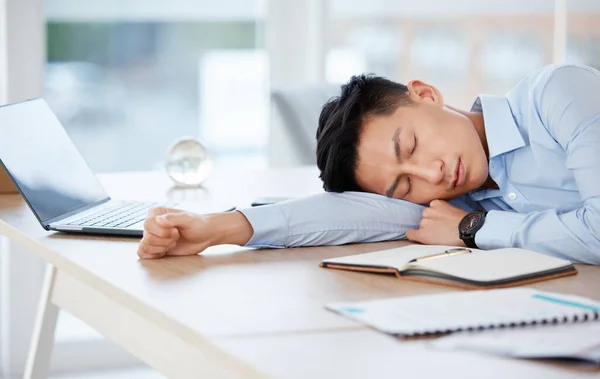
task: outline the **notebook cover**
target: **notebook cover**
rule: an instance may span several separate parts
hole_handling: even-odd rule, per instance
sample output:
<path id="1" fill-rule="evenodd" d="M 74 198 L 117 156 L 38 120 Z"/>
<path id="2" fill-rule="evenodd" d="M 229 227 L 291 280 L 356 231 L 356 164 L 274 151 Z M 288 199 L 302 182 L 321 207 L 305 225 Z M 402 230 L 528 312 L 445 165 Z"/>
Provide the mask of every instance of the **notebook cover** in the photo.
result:
<path id="1" fill-rule="evenodd" d="M 553 270 L 546 274 L 533 277 L 528 277 L 521 279 L 517 279 L 501 284 L 483 284 L 479 285 L 463 283 L 449 279 L 425 277 L 419 276 L 402 275 L 396 268 L 389 267 L 387 268 L 371 266 L 355 266 L 327 263 L 320 262 L 320 267 L 367 273 L 394 274 L 397 278 L 418 282 L 441 285 L 449 286 L 461 289 L 486 289 L 505 288 L 523 285 L 577 274 L 576 268 L 572 265 L 563 270 Z"/>

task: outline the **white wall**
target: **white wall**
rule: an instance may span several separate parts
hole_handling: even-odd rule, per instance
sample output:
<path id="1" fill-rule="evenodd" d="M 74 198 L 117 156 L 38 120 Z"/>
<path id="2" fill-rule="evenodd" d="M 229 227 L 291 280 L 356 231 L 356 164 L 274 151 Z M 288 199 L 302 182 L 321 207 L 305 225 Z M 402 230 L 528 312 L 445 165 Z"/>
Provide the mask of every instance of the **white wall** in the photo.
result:
<path id="1" fill-rule="evenodd" d="M 46 58 L 45 47 L 45 20 L 43 12 L 43 0 L 0 0 L 0 103 L 15 102 L 43 95 L 43 75 Z"/>
<path id="2" fill-rule="evenodd" d="M 103 0 L 99 1 L 87 0 L 45 0 L 46 14 L 49 20 L 58 21 L 80 21 L 84 20 L 97 21 L 155 21 L 218 20 L 248 20 L 253 21 L 264 16 L 264 9 L 260 0 L 168 0 Z"/>

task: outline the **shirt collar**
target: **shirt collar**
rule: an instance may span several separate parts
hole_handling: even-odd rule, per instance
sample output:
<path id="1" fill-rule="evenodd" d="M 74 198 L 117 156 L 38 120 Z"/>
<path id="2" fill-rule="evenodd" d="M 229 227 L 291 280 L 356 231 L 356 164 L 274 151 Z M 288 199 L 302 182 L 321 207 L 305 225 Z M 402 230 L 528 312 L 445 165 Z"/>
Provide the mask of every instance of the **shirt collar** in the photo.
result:
<path id="1" fill-rule="evenodd" d="M 525 142 L 516 124 L 507 99 L 502 96 L 484 95 L 480 95 L 471 108 L 471 112 L 483 112 L 485 132 L 489 151 L 489 159 L 516 149 L 525 146 Z"/>

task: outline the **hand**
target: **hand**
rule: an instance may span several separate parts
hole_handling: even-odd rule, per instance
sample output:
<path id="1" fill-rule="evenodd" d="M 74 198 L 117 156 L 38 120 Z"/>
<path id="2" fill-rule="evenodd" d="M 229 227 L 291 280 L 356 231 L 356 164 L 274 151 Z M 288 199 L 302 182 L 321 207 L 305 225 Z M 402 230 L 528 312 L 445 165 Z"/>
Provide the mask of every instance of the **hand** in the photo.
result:
<path id="1" fill-rule="evenodd" d="M 244 245 L 249 241 L 253 234 L 253 228 L 242 213 L 235 212 L 206 215 L 202 215 L 186 212 L 180 210 L 158 207 L 150 210 L 144 225 L 144 233 L 138 248 L 138 257 L 143 258 L 160 258 L 166 255 L 194 255 L 200 253 L 210 246 L 226 243 Z"/>
<path id="2" fill-rule="evenodd" d="M 454 206 L 443 200 L 433 200 L 428 208 L 423 210 L 419 228 L 409 230 L 405 233 L 409 240 L 429 245 L 438 245 L 465 246 L 464 242 L 460 239 L 459 235 L 458 226 L 463 217 L 469 213 Z"/>

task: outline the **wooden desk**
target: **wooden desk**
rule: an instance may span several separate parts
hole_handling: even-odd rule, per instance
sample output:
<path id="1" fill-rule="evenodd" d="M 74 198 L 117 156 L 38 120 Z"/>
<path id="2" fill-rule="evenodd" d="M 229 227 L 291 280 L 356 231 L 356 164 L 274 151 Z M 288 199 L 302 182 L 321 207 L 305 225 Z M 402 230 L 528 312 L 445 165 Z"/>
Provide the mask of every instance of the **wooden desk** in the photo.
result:
<path id="1" fill-rule="evenodd" d="M 5 170 L 0 165 L 0 195 L 2 194 L 6 194 L 17 193 L 17 190 Z"/>
<path id="2" fill-rule="evenodd" d="M 317 266 L 321 259 L 399 246 L 403 242 L 276 250 L 256 250 L 232 246 L 218 246 L 199 256 L 140 261 L 136 255 L 138 239 L 68 236 L 44 231 L 18 195 L 4 195 L 0 202 L 0 233 L 42 257 L 50 266 L 38 321 L 38 328 L 26 378 L 45 378 L 57 307 L 67 310 L 157 370 L 172 378 L 248 378 L 281 377 L 298 378 L 337 377 L 352 378 L 397 375 L 416 375 L 420 377 L 533 378 L 597 377 L 600 371 L 584 371 L 568 366 L 458 352 L 443 352 L 430 349 L 425 341 L 401 341 L 373 331 L 325 310 L 323 304 L 330 301 L 346 301 L 449 291 L 454 289 L 441 286 L 400 281 L 394 277 L 322 269 Z M 173 200 L 214 201 L 231 200 L 243 207 L 259 196 L 298 196 L 321 191 L 315 168 L 298 169 L 216 174 L 208 181 L 204 190 L 173 190 L 167 177 L 160 173 L 117 174 L 101 177 L 113 197 L 135 199 L 169 198 Z M 536 284 L 537 288 L 580 295 L 600 300 L 600 267 L 579 266 L 579 275 Z"/>

